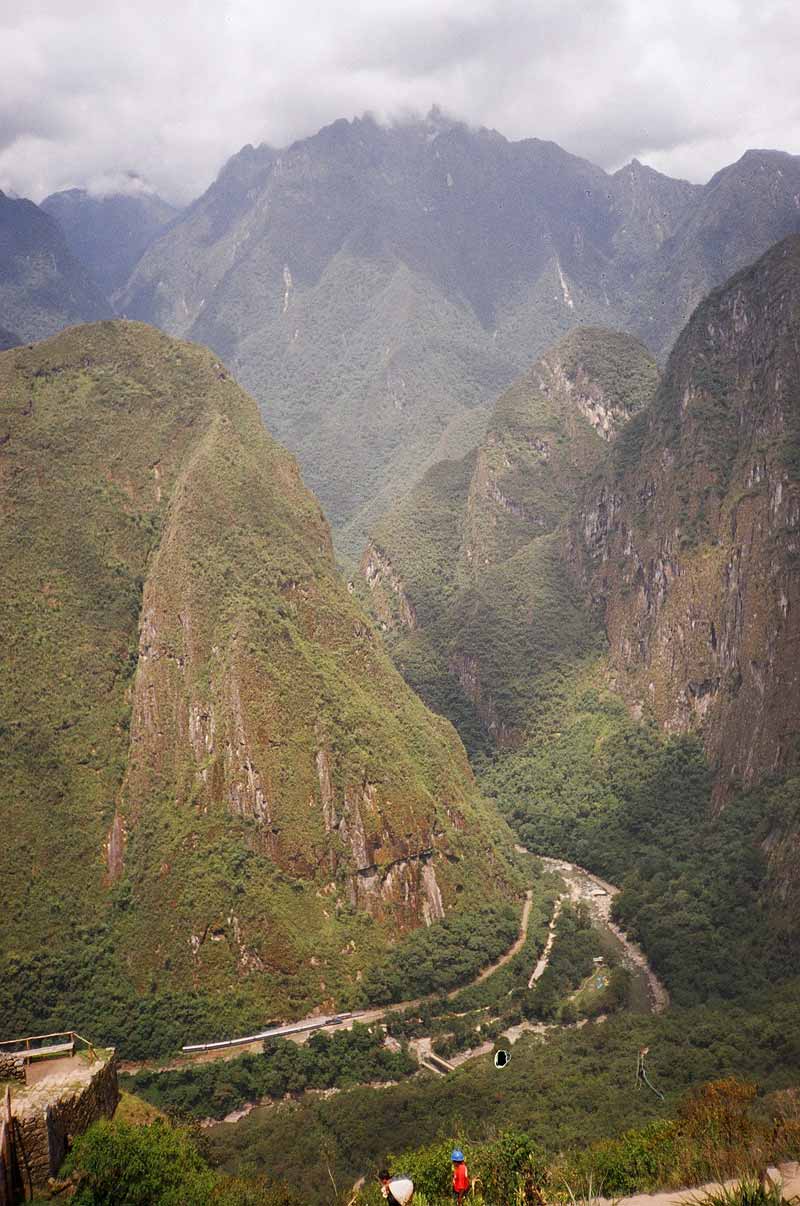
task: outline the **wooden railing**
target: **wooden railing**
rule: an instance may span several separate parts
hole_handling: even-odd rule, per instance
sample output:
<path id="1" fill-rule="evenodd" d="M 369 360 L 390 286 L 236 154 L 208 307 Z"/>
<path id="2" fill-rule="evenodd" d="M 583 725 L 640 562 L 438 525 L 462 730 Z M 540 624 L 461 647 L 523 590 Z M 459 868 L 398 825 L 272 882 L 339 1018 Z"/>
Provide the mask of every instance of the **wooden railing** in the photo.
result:
<path id="1" fill-rule="evenodd" d="M 21 1055 L 25 1060 L 52 1055 L 72 1054 L 79 1042 L 88 1049 L 90 1056 L 94 1057 L 95 1053 L 93 1045 L 74 1031 L 69 1031 L 27 1037 L 17 1039 L 0 1041 L 0 1054 Z"/>

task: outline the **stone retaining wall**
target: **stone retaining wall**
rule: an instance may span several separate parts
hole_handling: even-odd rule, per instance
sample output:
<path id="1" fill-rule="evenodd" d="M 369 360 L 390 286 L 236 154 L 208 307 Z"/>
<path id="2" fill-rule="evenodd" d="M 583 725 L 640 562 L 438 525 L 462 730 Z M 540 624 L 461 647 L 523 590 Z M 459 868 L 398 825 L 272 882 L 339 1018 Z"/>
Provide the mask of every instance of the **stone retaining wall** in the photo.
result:
<path id="1" fill-rule="evenodd" d="M 43 1081 L 35 1087 L 36 1093 L 29 1102 L 22 1097 L 18 1103 L 11 1102 L 14 1115 L 14 1148 L 16 1171 L 27 1198 L 32 1197 L 35 1190 L 47 1189 L 48 1179 L 56 1174 L 74 1138 L 81 1134 L 95 1121 L 113 1115 L 119 1100 L 116 1059 L 112 1051 L 110 1056 L 78 1073 Z"/>
<path id="2" fill-rule="evenodd" d="M 22 1054 L 0 1053 L 0 1081 L 7 1080 L 19 1080 L 24 1082 L 25 1078 L 24 1063 Z"/>

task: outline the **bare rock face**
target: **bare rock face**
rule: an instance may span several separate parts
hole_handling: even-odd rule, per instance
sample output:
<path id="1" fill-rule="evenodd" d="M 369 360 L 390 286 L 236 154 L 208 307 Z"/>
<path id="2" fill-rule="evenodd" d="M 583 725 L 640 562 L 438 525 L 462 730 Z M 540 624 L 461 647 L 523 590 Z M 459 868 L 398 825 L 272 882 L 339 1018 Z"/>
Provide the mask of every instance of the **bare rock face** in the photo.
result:
<path id="1" fill-rule="evenodd" d="M 411 629 L 415 628 L 417 623 L 416 610 L 407 593 L 405 585 L 388 558 L 374 543 L 370 542 L 364 552 L 360 567 L 371 593 L 374 611 L 382 627 L 387 629 L 399 626 Z"/>
<path id="2" fill-rule="evenodd" d="M 623 690 L 639 709 L 650 709 L 668 731 L 700 730 L 717 774 L 717 797 L 721 802 L 735 783 L 750 785 L 769 774 L 796 768 L 800 754 L 800 662 L 797 657 L 800 617 L 800 339 L 800 237 L 789 238 L 713 294 L 698 309 L 674 349 L 657 403 L 622 435 L 603 480 L 591 490 L 571 530 L 572 547 L 590 589 L 604 611 L 611 653 Z"/>

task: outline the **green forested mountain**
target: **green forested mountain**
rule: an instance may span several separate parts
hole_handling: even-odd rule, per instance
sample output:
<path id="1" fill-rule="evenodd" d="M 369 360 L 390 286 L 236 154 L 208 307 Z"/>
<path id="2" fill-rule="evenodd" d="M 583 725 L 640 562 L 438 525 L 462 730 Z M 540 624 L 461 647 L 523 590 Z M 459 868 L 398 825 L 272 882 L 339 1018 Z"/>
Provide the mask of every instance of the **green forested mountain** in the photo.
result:
<path id="1" fill-rule="evenodd" d="M 338 122 L 285 150 L 247 146 L 225 166 L 216 182 L 145 252 L 119 302 L 123 312 L 210 344 L 259 400 L 270 429 L 298 455 L 308 480 L 330 517 L 341 549 L 357 555 L 366 530 L 435 460 L 467 452 L 475 440 L 471 420 L 558 338 L 577 325 L 601 325 L 633 331 L 662 357 L 702 294 L 797 226 L 798 159 L 753 151 L 702 188 L 665 177 L 635 161 L 612 176 L 548 142 L 532 139 L 511 143 L 494 131 L 472 129 L 432 111 L 427 120 L 383 127 L 371 119 Z"/>
<path id="2" fill-rule="evenodd" d="M 792 856 L 799 830 L 795 536 L 798 508 L 796 493 L 800 238 L 787 239 L 706 299 L 681 335 L 658 388 L 652 363 L 632 340 L 581 331 L 541 359 L 561 384 L 548 398 L 533 372 L 499 401 L 484 444 L 463 462 L 439 466 L 375 529 L 363 563 L 367 587 L 397 664 L 432 704 L 451 715 L 472 747 L 492 756 L 480 778 L 529 847 L 583 862 L 624 886 L 617 915 L 638 935 L 678 1000 L 738 994 L 744 966 L 751 986 L 796 971 L 798 879 Z M 586 443 L 585 411 L 558 451 L 552 398 L 575 416 L 580 396 L 594 398 L 593 417 L 609 414 L 609 387 L 587 391 L 590 364 L 605 364 L 628 403 L 614 440 Z M 564 388 L 572 340 L 572 373 L 582 363 L 584 389 Z"/>
<path id="3" fill-rule="evenodd" d="M 40 203 L 42 209 L 56 219 L 64 233 L 70 251 L 89 271 L 108 298 L 126 283 L 135 265 L 147 247 L 177 214 L 178 210 L 151 191 L 134 175 L 126 182 L 129 191 L 94 195 L 84 189 L 74 188 L 51 194 Z"/>
<path id="4" fill-rule="evenodd" d="M 265 1022 L 272 1016 L 351 997 L 362 972 L 398 938 L 452 910 L 485 907 L 514 885 L 508 833 L 480 799 L 458 736 L 403 684 L 366 616 L 337 577 L 327 523 L 292 459 L 263 429 L 256 406 L 208 350 L 181 343 L 140 324 L 116 321 L 81 327 L 28 349 L 13 349 L 0 356 L 0 477 L 2 599 L 0 847 L 2 1011 L 9 1028 L 75 1026 L 90 1017 L 93 1035 L 124 1035 L 129 1049 L 172 1045 L 185 1032 Z"/>
<path id="5" fill-rule="evenodd" d="M 565 673 L 598 649 L 599 626 L 571 581 L 560 532 L 619 427 L 648 402 L 657 384 L 657 368 L 647 350 L 632 337 L 596 328 L 576 329 L 547 353 L 497 401 L 481 445 L 460 461 L 446 461 L 430 469 L 408 496 L 374 527 L 361 564 L 373 611 L 384 628 L 396 662 L 423 697 L 458 722 L 468 743 L 481 746 L 480 730 L 499 745 L 518 744 Z"/>
<path id="6" fill-rule="evenodd" d="M 362 564 L 374 609 L 413 680 L 415 643 L 427 642 L 484 713 L 490 729 L 510 716 L 519 731 L 520 701 L 531 707 L 531 684 L 554 650 L 578 652 L 582 644 L 568 635 L 571 614 L 582 614 L 590 629 L 602 620 L 617 686 L 639 716 L 651 715 L 666 732 L 699 732 L 716 774 L 719 799 L 738 786 L 750 787 L 768 774 L 792 771 L 798 763 L 794 552 L 798 506 L 796 483 L 800 369 L 796 339 L 800 301 L 800 237 L 785 240 L 708 297 L 677 341 L 658 390 L 654 366 L 635 340 L 598 331 L 576 332 L 543 357 L 531 372 L 499 400 L 482 444 L 464 460 L 436 466 L 394 510 L 375 526 Z M 523 655 L 528 628 L 540 645 L 540 657 Z M 549 615 L 553 620 L 551 640 L 544 640 Z M 488 670 L 493 686 L 489 697 L 484 690 Z"/>
<path id="7" fill-rule="evenodd" d="M 0 347 L 48 337 L 68 325 L 111 316 L 111 307 L 83 266 L 69 251 L 63 234 L 57 222 L 30 201 L 11 198 L 0 192 L 0 329 Z"/>

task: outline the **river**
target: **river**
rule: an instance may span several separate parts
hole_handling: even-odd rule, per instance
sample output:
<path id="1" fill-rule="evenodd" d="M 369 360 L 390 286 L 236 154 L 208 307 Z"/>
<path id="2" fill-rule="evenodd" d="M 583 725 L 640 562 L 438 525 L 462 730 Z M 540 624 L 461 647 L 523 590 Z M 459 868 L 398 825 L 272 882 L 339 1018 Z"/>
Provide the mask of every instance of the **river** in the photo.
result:
<path id="1" fill-rule="evenodd" d="M 635 1011 L 660 1013 L 669 1005 L 669 994 L 650 966 L 642 949 L 635 943 L 612 921 L 610 916 L 613 899 L 620 889 L 581 867 L 563 860 L 539 856 L 545 868 L 560 875 L 565 884 L 569 898 L 575 903 L 582 901 L 587 905 L 601 937 L 602 945 L 607 954 L 617 956 L 632 974 L 630 1007 Z M 525 848 L 517 847 L 520 852 Z"/>

